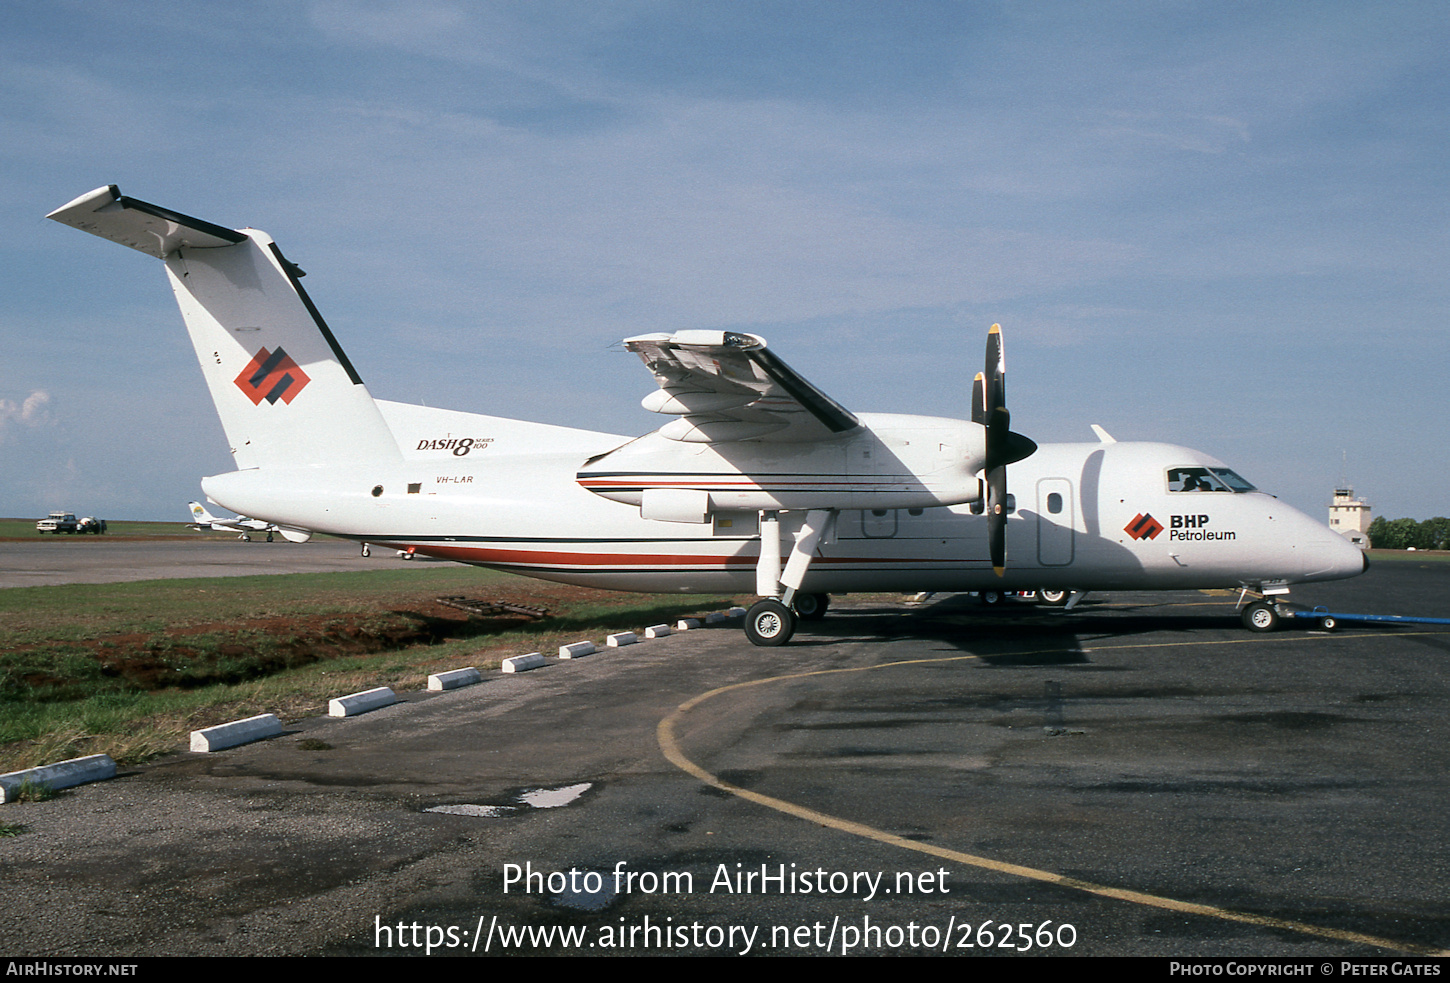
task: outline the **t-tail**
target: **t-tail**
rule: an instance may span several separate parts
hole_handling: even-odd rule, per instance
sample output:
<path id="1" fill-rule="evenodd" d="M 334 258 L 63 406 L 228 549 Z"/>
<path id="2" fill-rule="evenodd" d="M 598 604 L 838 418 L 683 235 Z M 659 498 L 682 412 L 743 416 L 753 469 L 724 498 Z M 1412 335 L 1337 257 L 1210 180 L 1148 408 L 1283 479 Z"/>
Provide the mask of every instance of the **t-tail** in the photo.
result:
<path id="1" fill-rule="evenodd" d="M 401 460 L 398 444 L 369 392 L 301 285 L 302 271 L 287 260 L 267 233 L 250 229 L 232 230 L 121 195 L 114 184 L 88 193 L 49 214 L 49 218 L 144 252 L 163 261 L 238 469 L 332 465 L 365 458 L 379 463 Z"/>

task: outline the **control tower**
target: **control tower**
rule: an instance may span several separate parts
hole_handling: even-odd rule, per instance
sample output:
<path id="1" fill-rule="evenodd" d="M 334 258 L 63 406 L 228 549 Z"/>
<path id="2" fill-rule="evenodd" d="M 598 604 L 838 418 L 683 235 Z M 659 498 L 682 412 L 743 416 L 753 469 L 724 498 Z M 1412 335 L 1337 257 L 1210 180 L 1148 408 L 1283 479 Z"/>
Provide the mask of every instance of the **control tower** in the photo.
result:
<path id="1" fill-rule="evenodd" d="M 1344 536 L 1361 549 L 1370 547 L 1367 533 L 1371 520 L 1371 505 L 1356 498 L 1353 488 L 1344 486 L 1335 489 L 1332 502 L 1329 507 L 1329 527 Z"/>

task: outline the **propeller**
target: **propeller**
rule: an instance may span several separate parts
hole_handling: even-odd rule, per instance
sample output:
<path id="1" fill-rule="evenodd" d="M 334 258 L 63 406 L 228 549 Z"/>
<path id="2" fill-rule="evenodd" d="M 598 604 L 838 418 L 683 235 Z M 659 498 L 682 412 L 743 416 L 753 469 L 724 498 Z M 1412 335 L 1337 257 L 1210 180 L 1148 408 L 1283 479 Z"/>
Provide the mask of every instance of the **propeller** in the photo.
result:
<path id="1" fill-rule="evenodd" d="M 1000 578 L 1005 572 L 1005 535 L 1007 512 L 1006 466 L 1032 454 L 1038 447 L 1031 439 L 1010 431 L 1010 415 L 1005 404 L 1005 361 L 1000 325 L 994 324 L 988 334 L 984 372 L 977 374 L 973 382 L 972 403 L 972 420 L 985 428 L 986 511 L 988 520 L 989 551 L 994 571 Z"/>

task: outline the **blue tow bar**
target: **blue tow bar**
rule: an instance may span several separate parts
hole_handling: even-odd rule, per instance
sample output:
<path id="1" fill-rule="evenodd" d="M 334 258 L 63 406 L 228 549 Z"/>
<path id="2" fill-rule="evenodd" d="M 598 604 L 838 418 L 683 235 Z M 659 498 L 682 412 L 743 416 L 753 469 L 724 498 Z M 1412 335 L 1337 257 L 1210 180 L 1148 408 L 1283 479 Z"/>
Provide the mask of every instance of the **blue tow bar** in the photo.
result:
<path id="1" fill-rule="evenodd" d="M 1318 620 L 1322 628 L 1329 629 L 1335 628 L 1339 622 L 1370 622 L 1450 625 L 1450 619 L 1404 616 L 1343 613 L 1331 612 L 1321 605 L 1310 610 L 1299 610 L 1291 612 L 1294 618 Z"/>

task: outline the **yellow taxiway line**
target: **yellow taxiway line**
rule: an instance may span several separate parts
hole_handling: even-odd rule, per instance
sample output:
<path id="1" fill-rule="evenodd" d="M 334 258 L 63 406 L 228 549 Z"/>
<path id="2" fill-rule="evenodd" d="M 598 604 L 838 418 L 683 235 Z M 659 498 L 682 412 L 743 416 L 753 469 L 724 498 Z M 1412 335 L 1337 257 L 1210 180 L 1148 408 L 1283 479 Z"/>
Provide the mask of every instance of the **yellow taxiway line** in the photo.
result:
<path id="1" fill-rule="evenodd" d="M 717 687 L 683 703 L 658 723 L 657 738 L 662 752 L 672 764 L 708 785 L 748 801 L 826 827 L 907 850 L 1005 874 L 1048 883 L 1098 896 L 1186 914 L 1196 915 L 1417 955 L 1448 956 L 1450 949 L 1441 949 L 1354 932 L 1196 903 L 1073 878 L 1050 871 L 1024 866 L 907 839 L 867 825 L 841 818 L 730 784 L 692 761 L 681 750 L 675 736 L 676 725 L 694 708 L 722 694 L 810 676 L 865 672 L 911 665 L 976 660 L 976 654 L 900 661 L 862 667 L 798 672 Z M 1311 636 L 1288 636 L 1275 639 L 1251 638 L 1080 647 L 1083 652 L 1102 652 L 1129 649 L 1303 641 Z M 1058 648 L 1016 653 L 1016 655 L 1056 654 Z M 1420 633 L 1394 632 L 1396 637 Z M 1323 642 L 1324 635 L 1311 638 Z"/>

